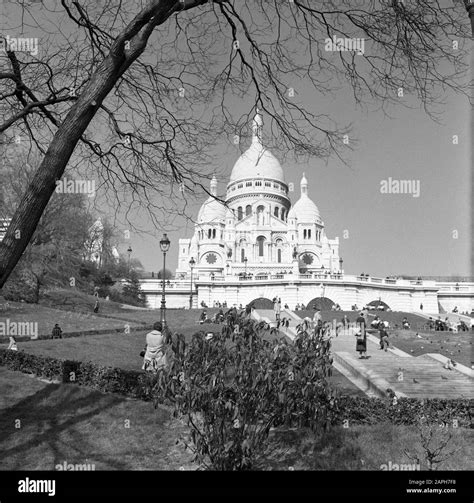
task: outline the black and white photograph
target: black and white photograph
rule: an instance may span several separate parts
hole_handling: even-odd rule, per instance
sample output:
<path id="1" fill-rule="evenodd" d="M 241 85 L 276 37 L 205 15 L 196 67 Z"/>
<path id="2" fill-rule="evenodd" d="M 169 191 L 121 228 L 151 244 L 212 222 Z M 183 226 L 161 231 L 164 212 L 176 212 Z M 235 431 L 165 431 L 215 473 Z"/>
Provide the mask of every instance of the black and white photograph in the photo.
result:
<path id="1" fill-rule="evenodd" d="M 98 495 L 138 497 L 167 496 L 166 488 L 196 497 L 212 486 L 221 499 L 236 491 L 262 498 L 267 486 L 294 496 L 377 498 L 392 494 L 400 501 L 473 501 L 474 443 L 474 369 L 473 146 L 474 4 L 473 0 L 0 0 L 0 501 L 66 501 Z"/>

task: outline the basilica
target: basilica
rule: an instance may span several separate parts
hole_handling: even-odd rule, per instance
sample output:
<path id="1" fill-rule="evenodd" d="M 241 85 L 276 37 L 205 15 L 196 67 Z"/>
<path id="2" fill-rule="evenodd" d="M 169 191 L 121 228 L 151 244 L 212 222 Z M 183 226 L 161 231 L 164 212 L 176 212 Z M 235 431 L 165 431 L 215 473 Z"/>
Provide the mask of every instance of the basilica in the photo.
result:
<path id="1" fill-rule="evenodd" d="M 300 274 L 316 272 L 339 273 L 342 265 L 339 256 L 339 238 L 330 239 L 326 236 L 324 224 L 317 206 L 308 195 L 308 181 L 304 174 L 300 183 L 300 198 L 293 204 L 290 198 L 289 184 L 285 181 L 285 173 L 277 158 L 265 147 L 262 138 L 263 118 L 258 112 L 252 123 L 252 142 L 248 149 L 239 157 L 232 170 L 226 191 L 225 204 L 215 198 L 217 194 L 217 181 L 214 176 L 209 186 L 211 195 L 203 204 L 198 214 L 193 237 L 179 240 L 179 260 L 175 278 L 188 278 L 193 265 L 195 278 L 237 276 L 247 279 L 263 277 L 274 277 L 283 274 Z"/>

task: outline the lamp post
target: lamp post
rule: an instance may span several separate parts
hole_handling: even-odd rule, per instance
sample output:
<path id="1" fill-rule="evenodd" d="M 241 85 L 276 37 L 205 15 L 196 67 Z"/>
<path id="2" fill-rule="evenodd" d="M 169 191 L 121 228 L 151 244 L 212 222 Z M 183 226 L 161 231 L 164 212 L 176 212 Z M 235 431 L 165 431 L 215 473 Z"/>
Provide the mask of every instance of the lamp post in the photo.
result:
<path id="1" fill-rule="evenodd" d="M 162 285 L 162 289 L 161 312 L 161 319 L 163 331 L 166 326 L 166 316 L 165 309 L 166 311 L 165 290 L 165 272 L 166 254 L 170 247 L 170 241 L 165 233 L 160 241 L 160 247 L 163 254 L 163 262 Z"/>
<path id="2" fill-rule="evenodd" d="M 131 258 L 132 249 L 130 245 L 129 246 L 127 250 L 128 254 L 128 274 L 130 274 L 130 270 Z"/>
<path id="3" fill-rule="evenodd" d="M 195 261 L 193 257 L 191 257 L 191 259 L 189 262 L 190 267 L 191 271 L 191 278 L 190 297 L 190 309 L 192 309 L 193 305 L 193 287 L 192 283 L 193 279 L 193 269 L 195 265 Z"/>
<path id="4" fill-rule="evenodd" d="M 247 264 L 248 260 L 246 256 L 244 259 L 245 272 L 244 275 L 244 279 L 248 278 L 247 277 Z"/>

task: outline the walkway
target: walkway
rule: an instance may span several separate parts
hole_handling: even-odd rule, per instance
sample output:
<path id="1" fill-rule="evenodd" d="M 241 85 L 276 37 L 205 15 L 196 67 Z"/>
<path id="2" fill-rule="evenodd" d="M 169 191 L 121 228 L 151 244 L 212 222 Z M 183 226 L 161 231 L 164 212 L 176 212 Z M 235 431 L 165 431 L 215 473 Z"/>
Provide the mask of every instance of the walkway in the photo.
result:
<path id="1" fill-rule="evenodd" d="M 386 396 L 386 390 L 390 388 L 395 392 L 398 397 L 423 398 L 457 398 L 474 399 L 474 374 L 472 370 L 459 364 L 455 370 L 448 370 L 443 367 L 446 358 L 438 354 L 427 354 L 414 357 L 398 349 L 390 349 L 386 352 L 379 349 L 378 337 L 368 335 L 367 350 L 368 359 L 359 359 L 359 353 L 355 352 L 356 341 L 354 335 L 342 333 L 338 336 L 332 338 L 332 349 L 335 368 L 341 372 L 369 396 Z M 269 321 L 274 321 L 274 314 L 272 310 L 258 310 L 258 316 Z M 293 337 L 295 333 L 294 327 L 302 321 L 295 313 L 291 313 L 292 317 L 290 324 Z M 291 314 L 282 311 L 282 318 Z"/>

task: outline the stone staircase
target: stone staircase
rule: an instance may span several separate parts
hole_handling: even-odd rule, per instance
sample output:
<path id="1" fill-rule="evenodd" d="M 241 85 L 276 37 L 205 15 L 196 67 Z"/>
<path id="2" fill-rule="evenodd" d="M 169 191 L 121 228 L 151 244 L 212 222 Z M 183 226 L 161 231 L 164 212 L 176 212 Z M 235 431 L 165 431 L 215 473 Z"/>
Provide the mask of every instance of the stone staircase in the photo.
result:
<path id="1" fill-rule="evenodd" d="M 395 392 L 398 397 L 425 398 L 457 398 L 474 399 L 474 376 L 472 370 L 459 364 L 452 370 L 445 369 L 443 365 L 446 360 L 442 355 L 434 354 L 427 354 L 415 357 L 394 348 L 390 349 L 386 352 L 379 349 L 378 337 L 368 335 L 367 346 L 367 353 L 368 359 L 359 359 L 359 353 L 355 352 L 356 341 L 354 335 L 347 333 L 341 333 L 337 336 L 332 336 L 332 351 L 335 368 L 342 373 L 369 396 L 386 396 L 386 390 L 390 388 Z"/>

